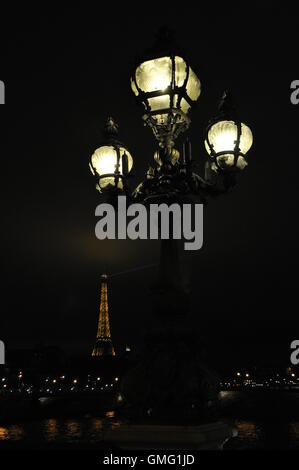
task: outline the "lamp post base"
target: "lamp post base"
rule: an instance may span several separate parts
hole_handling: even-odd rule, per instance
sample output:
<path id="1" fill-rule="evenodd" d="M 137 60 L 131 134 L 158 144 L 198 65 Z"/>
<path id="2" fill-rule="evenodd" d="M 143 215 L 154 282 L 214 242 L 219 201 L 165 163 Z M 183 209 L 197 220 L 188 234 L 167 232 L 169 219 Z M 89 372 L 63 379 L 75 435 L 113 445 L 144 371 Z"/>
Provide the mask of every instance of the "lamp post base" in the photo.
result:
<path id="1" fill-rule="evenodd" d="M 184 324 L 184 319 L 176 320 L 174 325 L 154 330 L 147 334 L 144 340 L 144 348 L 137 362 L 126 374 L 122 379 L 121 390 L 125 400 L 128 405 L 127 414 L 128 418 L 134 422 L 138 421 L 144 424 L 151 420 L 157 424 L 198 424 L 215 419 L 215 410 L 218 402 L 219 380 L 217 376 L 203 361 L 201 343 L 196 332 Z"/>

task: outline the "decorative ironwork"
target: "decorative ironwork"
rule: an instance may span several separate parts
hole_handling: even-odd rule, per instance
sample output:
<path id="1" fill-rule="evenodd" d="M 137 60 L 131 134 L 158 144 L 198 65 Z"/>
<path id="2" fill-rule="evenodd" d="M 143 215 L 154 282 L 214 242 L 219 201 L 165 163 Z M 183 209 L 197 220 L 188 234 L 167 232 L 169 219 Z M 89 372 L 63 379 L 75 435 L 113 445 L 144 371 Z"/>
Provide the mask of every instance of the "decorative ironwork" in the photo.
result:
<path id="1" fill-rule="evenodd" d="M 156 202 L 160 200 L 164 202 L 174 200 L 177 202 L 186 202 L 191 199 L 196 195 L 201 202 L 205 202 L 207 195 L 212 188 L 212 184 L 194 172 L 191 151 L 191 143 L 187 140 L 183 146 L 183 150 L 181 154 L 174 148 L 166 160 L 165 155 L 166 149 L 161 149 L 157 151 L 154 158 L 155 163 L 148 168 L 145 180 L 134 190 L 132 198 L 145 203 Z"/>

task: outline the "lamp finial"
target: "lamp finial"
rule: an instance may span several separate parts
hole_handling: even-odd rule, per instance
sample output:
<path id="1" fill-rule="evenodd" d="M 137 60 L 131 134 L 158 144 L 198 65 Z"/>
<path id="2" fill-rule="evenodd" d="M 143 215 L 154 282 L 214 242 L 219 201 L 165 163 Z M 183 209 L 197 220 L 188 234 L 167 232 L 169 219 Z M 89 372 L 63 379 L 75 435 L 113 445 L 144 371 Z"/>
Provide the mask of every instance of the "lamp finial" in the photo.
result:
<path id="1" fill-rule="evenodd" d="M 222 116 L 227 119 L 234 119 L 236 116 L 236 111 L 233 100 L 232 95 L 232 94 L 229 89 L 225 90 L 220 100 L 218 108 L 219 114 L 221 116 Z"/>
<path id="2" fill-rule="evenodd" d="M 116 137 L 118 134 L 118 126 L 113 118 L 110 116 L 109 118 L 108 116 L 104 129 L 104 133 L 105 137 Z"/>

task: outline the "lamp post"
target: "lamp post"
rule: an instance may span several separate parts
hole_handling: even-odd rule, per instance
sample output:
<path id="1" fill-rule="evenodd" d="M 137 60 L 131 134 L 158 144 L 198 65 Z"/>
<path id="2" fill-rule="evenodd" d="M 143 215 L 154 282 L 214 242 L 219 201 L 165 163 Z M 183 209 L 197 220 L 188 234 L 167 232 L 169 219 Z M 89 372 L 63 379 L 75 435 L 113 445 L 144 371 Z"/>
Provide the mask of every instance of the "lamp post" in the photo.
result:
<path id="1" fill-rule="evenodd" d="M 218 113 L 208 124 L 204 142 L 207 153 L 204 176 L 195 171 L 190 140 L 185 139 L 180 150 L 176 148 L 177 140 L 191 125 L 190 114 L 201 94 L 201 82 L 185 56 L 175 44 L 173 35 L 164 29 L 159 35 L 153 48 L 148 51 L 137 61 L 131 77 L 131 88 L 138 102 L 144 109 L 143 121 L 152 131 L 157 143 L 154 161 L 146 171 L 144 179 L 134 190 L 130 190 L 127 180 L 133 165 L 133 158 L 126 146 L 117 140 L 118 128 L 112 118 L 108 119 L 104 133 L 104 141 L 91 157 L 90 168 L 97 181 L 97 188 L 102 195 L 125 194 L 130 201 L 137 201 L 146 205 L 152 202 L 181 203 L 188 201 L 204 203 L 211 196 L 219 195 L 229 190 L 236 183 L 236 175 L 247 166 L 247 155 L 253 140 L 250 128 L 239 119 L 232 103 L 231 95 L 226 91 L 220 102 Z M 159 276 L 155 291 L 156 302 L 154 308 L 156 314 L 168 318 L 162 329 L 149 333 L 146 351 L 142 360 L 125 378 L 123 388 L 125 396 L 143 409 L 159 409 L 160 414 L 170 402 L 177 407 L 200 409 L 217 395 L 217 377 L 202 364 L 197 335 L 186 321 L 187 297 L 181 282 L 177 240 L 169 239 L 161 241 L 161 250 Z"/>

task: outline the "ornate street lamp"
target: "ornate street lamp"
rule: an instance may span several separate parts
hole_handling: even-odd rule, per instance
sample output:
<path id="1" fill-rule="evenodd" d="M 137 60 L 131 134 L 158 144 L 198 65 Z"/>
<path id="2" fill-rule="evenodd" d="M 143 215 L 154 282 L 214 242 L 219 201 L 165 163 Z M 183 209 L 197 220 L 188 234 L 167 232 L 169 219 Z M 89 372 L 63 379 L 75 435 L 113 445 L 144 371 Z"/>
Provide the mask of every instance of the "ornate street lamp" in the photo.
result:
<path id="1" fill-rule="evenodd" d="M 114 120 L 109 116 L 103 133 L 104 135 L 104 140 L 99 148 L 97 148 L 91 157 L 89 165 L 92 173 L 96 178 L 97 183 L 96 187 L 101 193 L 111 191 L 118 193 L 126 190 L 126 178 L 132 169 L 133 163 L 133 159 L 130 153 L 123 143 L 117 140 L 118 134 L 118 127 Z"/>
<path id="2" fill-rule="evenodd" d="M 225 92 L 219 106 L 219 113 L 215 118 L 211 120 L 206 132 L 205 146 L 211 162 L 211 169 L 215 171 L 234 171 L 243 170 L 247 165 L 246 155 L 252 145 L 253 141 L 252 133 L 249 127 L 238 119 L 235 111 L 232 105 L 230 93 Z"/>
<path id="3" fill-rule="evenodd" d="M 147 170 L 145 178 L 131 194 L 132 199 L 147 201 L 153 198 L 184 198 L 188 195 L 197 196 L 203 203 L 210 194 L 220 194 L 235 184 L 235 173 L 247 167 L 247 153 L 252 145 L 253 139 L 251 129 L 239 120 L 232 105 L 230 93 L 225 92 L 219 106 L 219 111 L 216 117 L 209 122 L 204 143 L 208 154 L 204 176 L 200 176 L 193 168 L 190 142 L 185 140 L 181 153 L 175 147 L 175 140 L 182 133 L 187 130 L 191 122 L 189 112 L 199 98 L 201 90 L 200 80 L 174 42 L 172 33 L 164 29 L 159 35 L 156 44 L 138 61 L 131 78 L 131 87 L 137 99 L 145 107 L 144 122 L 151 128 L 159 144 L 154 156 L 154 163 Z M 112 118 L 108 118 L 104 132 L 104 140 L 101 145 L 93 154 L 90 161 L 90 168 L 97 181 L 97 189 L 102 193 L 117 194 L 123 191 L 129 198 L 130 194 L 126 179 L 133 166 L 133 158 L 125 145 L 118 141 L 118 127 Z"/>
<path id="4" fill-rule="evenodd" d="M 146 204 L 150 201 L 171 203 L 175 202 L 194 201 L 205 202 L 207 196 L 220 194 L 231 188 L 235 183 L 235 174 L 247 166 L 247 153 L 251 147 L 253 139 L 250 128 L 238 119 L 227 94 L 222 99 L 217 117 L 208 124 L 205 140 L 205 146 L 208 153 L 204 176 L 200 176 L 194 168 L 191 153 L 191 143 L 185 139 L 181 153 L 175 147 L 175 142 L 178 136 L 188 129 L 191 122 L 189 112 L 200 96 L 201 86 L 199 79 L 183 54 L 175 46 L 170 34 L 163 31 L 155 47 L 138 60 L 131 77 L 131 87 L 137 99 L 145 109 L 144 121 L 151 129 L 159 144 L 154 156 L 154 161 L 147 169 L 144 180 L 130 194 L 126 179 L 133 166 L 133 159 L 127 148 L 117 140 L 117 126 L 110 117 L 105 128 L 105 140 L 91 157 L 90 166 L 92 173 L 97 177 L 97 188 L 103 193 L 115 195 L 123 191 L 130 199 Z M 186 314 L 188 309 L 188 293 L 181 281 L 178 251 L 178 240 L 171 238 L 162 240 L 158 282 L 153 290 L 153 296 L 157 299 L 155 312 L 164 316 L 163 331 L 153 332 L 152 349 L 149 356 L 134 369 L 123 386 L 127 400 L 147 406 L 156 406 L 162 413 L 166 403 L 175 403 L 175 414 L 179 413 L 177 406 L 202 406 L 202 402 L 214 401 L 217 396 L 217 379 L 202 366 L 198 354 L 198 336 L 196 332 L 185 331 L 185 322 L 175 321 L 174 318 Z"/>

